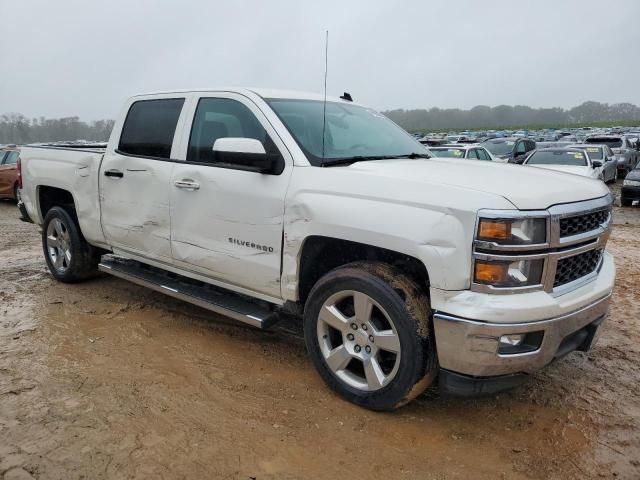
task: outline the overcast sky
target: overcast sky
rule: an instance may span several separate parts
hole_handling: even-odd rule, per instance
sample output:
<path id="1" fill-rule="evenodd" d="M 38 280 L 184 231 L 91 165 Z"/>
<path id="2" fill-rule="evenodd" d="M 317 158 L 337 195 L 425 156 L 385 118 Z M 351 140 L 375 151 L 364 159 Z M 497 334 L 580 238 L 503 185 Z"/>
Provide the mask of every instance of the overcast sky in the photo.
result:
<path id="1" fill-rule="evenodd" d="M 292 89 L 321 92 L 323 87 L 324 31 L 329 30 L 328 93 L 352 92 L 354 99 L 378 109 L 448 107 L 469 108 L 476 105 L 523 104 L 535 107 L 571 107 L 587 100 L 640 103 L 640 0 L 439 1 L 331 1 L 101 0 L 0 0 L 2 31 L 0 37 L 0 112 L 21 112 L 28 116 L 78 116 L 87 120 L 116 117 L 123 100 L 132 94 L 160 90 L 237 85 Z"/>

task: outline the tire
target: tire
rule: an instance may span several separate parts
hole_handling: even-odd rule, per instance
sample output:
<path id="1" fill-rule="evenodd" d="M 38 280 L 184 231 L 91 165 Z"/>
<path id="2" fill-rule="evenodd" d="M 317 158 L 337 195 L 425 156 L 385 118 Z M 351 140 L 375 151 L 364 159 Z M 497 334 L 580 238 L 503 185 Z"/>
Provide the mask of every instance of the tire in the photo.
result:
<path id="1" fill-rule="evenodd" d="M 430 320 L 431 312 L 427 296 L 413 281 L 398 269 L 386 264 L 374 262 L 357 262 L 340 267 L 323 276 L 311 290 L 304 310 L 304 335 L 308 351 L 317 370 L 327 385 L 348 401 L 369 409 L 379 411 L 393 410 L 411 401 L 433 383 L 438 371 L 436 351 Z M 358 315 L 355 315 L 356 305 L 360 306 Z M 372 305 L 368 310 L 364 305 Z"/>
<path id="2" fill-rule="evenodd" d="M 15 184 L 13 190 L 13 199 L 17 204 L 19 201 L 18 184 Z"/>
<path id="3" fill-rule="evenodd" d="M 621 198 L 621 206 L 626 207 L 631 207 L 633 202 L 631 199 L 627 199 Z"/>
<path id="4" fill-rule="evenodd" d="M 97 275 L 100 256 L 99 251 L 87 243 L 78 227 L 74 211 L 72 215 L 64 208 L 57 206 L 51 208 L 47 213 L 44 220 L 42 234 L 43 251 L 48 268 L 54 278 L 59 281 L 67 283 L 73 283 L 82 281 Z"/>

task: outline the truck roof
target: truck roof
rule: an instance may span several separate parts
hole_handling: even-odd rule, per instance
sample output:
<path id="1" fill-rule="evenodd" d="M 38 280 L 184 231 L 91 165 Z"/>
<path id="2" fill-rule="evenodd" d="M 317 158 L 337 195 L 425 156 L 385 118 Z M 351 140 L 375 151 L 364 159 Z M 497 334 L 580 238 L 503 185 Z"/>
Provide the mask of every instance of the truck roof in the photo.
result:
<path id="1" fill-rule="evenodd" d="M 208 92 L 228 92 L 246 95 L 251 93 L 261 97 L 270 99 L 274 98 L 291 99 L 311 100 L 324 101 L 324 94 L 291 90 L 268 89 L 260 88 L 230 87 L 222 87 L 214 88 L 210 87 L 208 88 L 182 89 L 142 93 L 131 96 L 133 98 L 157 95 L 176 94 L 182 94 Z M 326 101 L 342 103 L 356 104 L 358 103 L 346 100 L 339 97 L 327 95 Z"/>

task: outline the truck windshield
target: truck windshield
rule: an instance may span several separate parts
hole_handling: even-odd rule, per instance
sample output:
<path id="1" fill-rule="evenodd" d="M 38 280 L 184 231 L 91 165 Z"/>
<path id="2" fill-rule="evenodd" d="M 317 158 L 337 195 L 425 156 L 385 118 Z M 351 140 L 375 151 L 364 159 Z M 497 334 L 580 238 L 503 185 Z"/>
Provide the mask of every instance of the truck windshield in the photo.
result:
<path id="1" fill-rule="evenodd" d="M 313 100 L 283 99 L 267 99 L 268 103 L 285 125 L 305 154 L 312 165 L 318 166 L 347 163 L 351 160 L 355 161 L 366 160 L 381 160 L 402 157 L 429 157 L 429 151 L 406 132 L 378 112 L 361 106 L 334 102 L 326 102 L 326 124 L 323 129 L 323 117 L 324 102 Z M 323 152 L 323 131 L 324 129 L 324 155 Z"/>

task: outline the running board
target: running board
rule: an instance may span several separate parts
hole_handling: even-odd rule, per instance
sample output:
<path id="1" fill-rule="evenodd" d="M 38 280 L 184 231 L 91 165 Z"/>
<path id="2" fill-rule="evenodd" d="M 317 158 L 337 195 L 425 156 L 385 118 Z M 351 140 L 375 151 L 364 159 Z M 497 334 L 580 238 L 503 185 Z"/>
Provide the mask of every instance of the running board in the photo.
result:
<path id="1" fill-rule="evenodd" d="M 206 283 L 197 281 L 131 260 L 124 259 L 110 255 L 104 255 L 99 264 L 99 270 L 106 273 L 170 296 L 259 328 L 266 329 L 277 321 L 277 315 L 266 307 L 254 302 L 243 296 Z"/>

